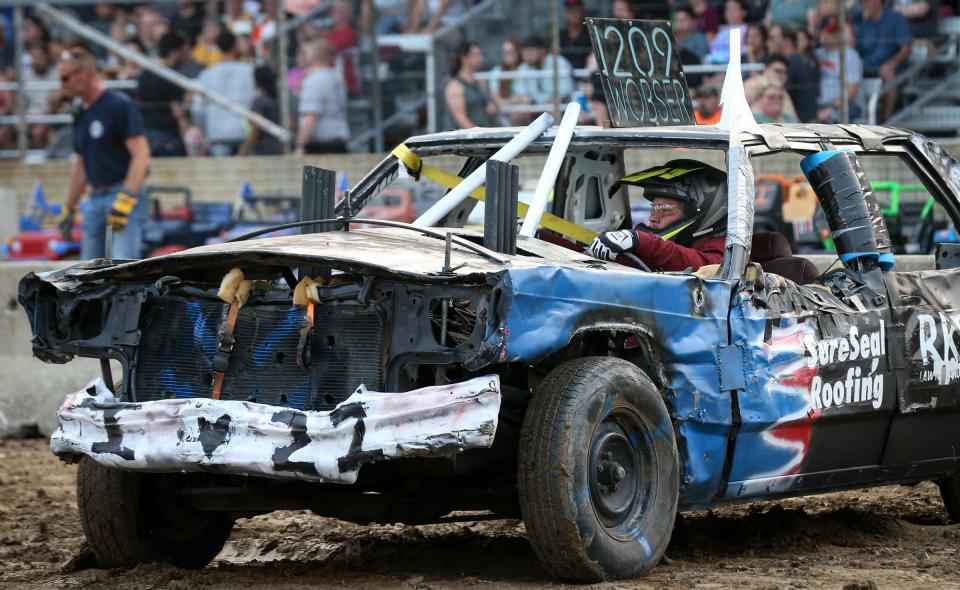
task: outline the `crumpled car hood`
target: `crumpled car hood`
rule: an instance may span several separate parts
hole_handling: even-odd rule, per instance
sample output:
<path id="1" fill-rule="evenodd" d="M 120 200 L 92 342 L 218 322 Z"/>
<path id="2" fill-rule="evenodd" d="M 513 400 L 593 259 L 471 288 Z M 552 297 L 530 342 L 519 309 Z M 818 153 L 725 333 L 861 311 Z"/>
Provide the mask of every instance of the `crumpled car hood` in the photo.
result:
<path id="1" fill-rule="evenodd" d="M 206 268 L 255 263 L 259 265 L 289 265 L 293 262 L 331 264 L 342 270 L 422 279 L 437 278 L 448 280 L 515 269 L 541 266 L 602 267 L 610 264 L 537 239 L 521 238 L 518 242 L 518 255 L 506 255 L 481 248 L 483 253 L 472 251 L 460 243 L 453 242 L 449 272 L 444 274 L 445 244 L 442 239 L 422 235 L 412 230 L 400 228 L 373 228 L 276 237 L 202 246 L 159 257 L 91 268 L 80 265 L 65 270 L 63 276 L 82 282 L 105 279 L 131 279 Z M 483 234 L 472 230 L 453 229 L 451 233 L 477 243 Z M 626 267 L 612 265 L 622 271 Z"/>

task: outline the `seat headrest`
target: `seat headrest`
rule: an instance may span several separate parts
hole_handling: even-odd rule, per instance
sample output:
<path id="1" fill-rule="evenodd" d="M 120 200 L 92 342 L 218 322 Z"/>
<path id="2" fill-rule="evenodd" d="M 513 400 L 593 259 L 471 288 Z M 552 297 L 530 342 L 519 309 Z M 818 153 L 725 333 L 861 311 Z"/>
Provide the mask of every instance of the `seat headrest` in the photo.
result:
<path id="1" fill-rule="evenodd" d="M 753 237 L 752 243 L 751 258 L 754 261 L 761 262 L 779 258 L 792 256 L 792 250 L 786 237 L 779 233 L 775 232 L 756 232 Z"/>

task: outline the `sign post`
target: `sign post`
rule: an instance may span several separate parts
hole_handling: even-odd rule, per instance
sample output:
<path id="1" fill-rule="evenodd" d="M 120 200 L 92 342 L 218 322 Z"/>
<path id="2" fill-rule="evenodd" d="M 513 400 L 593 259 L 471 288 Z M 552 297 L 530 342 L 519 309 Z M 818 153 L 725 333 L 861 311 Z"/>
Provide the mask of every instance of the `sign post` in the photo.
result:
<path id="1" fill-rule="evenodd" d="M 586 23 L 598 65 L 601 83 L 613 127 L 688 125 L 695 124 L 692 102 L 680 61 L 678 47 L 673 37 L 670 23 L 666 21 L 587 18 Z"/>

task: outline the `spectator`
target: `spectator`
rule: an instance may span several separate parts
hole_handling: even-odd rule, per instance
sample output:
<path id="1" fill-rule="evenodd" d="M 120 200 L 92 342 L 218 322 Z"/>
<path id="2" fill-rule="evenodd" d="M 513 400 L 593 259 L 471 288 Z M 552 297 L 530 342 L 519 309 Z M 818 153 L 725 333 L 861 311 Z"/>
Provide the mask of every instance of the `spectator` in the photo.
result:
<path id="1" fill-rule="evenodd" d="M 720 106 L 720 93 L 716 86 L 710 85 L 705 85 L 698 88 L 695 96 L 697 103 L 694 113 L 697 124 L 712 125 L 719 123 L 722 114 L 722 110 Z"/>
<path id="2" fill-rule="evenodd" d="M 253 102 L 252 111 L 275 123 L 280 124 L 280 109 L 276 94 L 277 77 L 269 66 L 259 66 L 254 72 L 254 78 L 257 95 Z M 239 151 L 239 155 L 283 155 L 284 147 L 280 140 L 271 135 L 262 131 L 259 126 L 251 122 L 250 131 Z"/>
<path id="3" fill-rule="evenodd" d="M 939 0 L 892 0 L 891 9 L 901 15 L 906 19 L 914 39 L 924 39 L 928 40 L 936 38 L 938 34 L 938 13 L 940 4 Z"/>
<path id="4" fill-rule="evenodd" d="M 726 0 L 724 13 L 726 22 L 720 29 L 710 45 L 710 52 L 706 59 L 710 63 L 727 63 L 730 58 L 730 31 L 736 29 L 740 30 L 741 41 L 745 38 L 747 27 L 745 20 L 747 13 L 746 3 L 742 0 Z M 745 44 L 741 44 L 742 51 Z"/>
<path id="5" fill-rule="evenodd" d="M 111 53 L 112 61 L 120 63 L 112 69 L 114 78 L 121 80 L 132 80 L 138 78 L 142 71 L 140 66 L 135 62 L 126 58 L 121 58 Z M 146 52 L 140 40 L 136 37 L 131 37 L 122 44 L 124 48 L 142 54 Z"/>
<path id="6" fill-rule="evenodd" d="M 766 80 L 761 84 L 759 97 L 751 106 L 755 119 L 759 123 L 795 123 L 799 122 L 796 118 L 784 112 L 783 106 L 786 95 L 784 89 L 771 80 Z"/>
<path id="7" fill-rule="evenodd" d="M 217 40 L 219 36 L 223 31 L 223 26 L 220 20 L 214 17 L 211 17 L 204 20 L 201 34 L 194 47 L 192 54 L 193 59 L 203 67 L 208 68 L 219 63 L 223 56 L 217 44 Z"/>
<path id="8" fill-rule="evenodd" d="M 612 0 L 611 5 L 611 12 L 612 18 L 629 20 L 637 18 L 637 17 L 632 4 L 627 0 Z"/>
<path id="9" fill-rule="evenodd" d="M 179 157 L 186 156 L 186 151 L 182 136 L 188 128 L 188 120 L 183 106 L 184 92 L 182 88 L 148 70 L 142 73 L 138 79 L 138 93 L 144 128 L 151 152 L 154 157 Z M 158 43 L 159 63 L 176 71 L 188 57 L 186 40 L 179 31 L 165 33 Z"/>
<path id="10" fill-rule="evenodd" d="M 324 37 L 334 48 L 337 53 L 337 58 L 342 66 L 342 74 L 349 93 L 355 95 L 361 93 L 355 71 L 353 58 L 348 51 L 357 47 L 359 43 L 358 37 L 352 25 L 352 9 L 350 3 L 345 0 L 336 0 L 332 5 L 329 13 L 332 24 L 331 28 L 324 33 Z"/>
<path id="11" fill-rule="evenodd" d="M 322 153 L 346 153 L 346 141 L 350 133 L 347 117 L 347 91 L 342 76 L 334 69 L 335 49 L 327 40 L 319 39 L 303 45 L 304 60 L 308 67 L 307 72 L 302 81 L 299 112 L 300 116 L 296 137 L 296 155 Z"/>
<path id="12" fill-rule="evenodd" d="M 745 95 L 749 104 L 753 104 L 758 101 L 763 89 L 771 83 L 785 88 L 788 78 L 788 66 L 786 58 L 778 54 L 774 54 L 767 57 L 764 63 L 764 68 L 760 73 L 749 78 L 744 85 Z M 788 93 L 783 99 L 783 112 L 796 119 L 796 110 Z"/>
<path id="13" fill-rule="evenodd" d="M 255 94 L 252 64 L 238 62 L 236 52 L 236 36 L 228 31 L 224 31 L 218 36 L 217 45 L 222 54 L 221 62 L 203 71 L 196 81 L 203 88 L 215 91 L 224 97 L 247 108 L 252 104 Z M 203 131 L 210 148 L 211 155 L 218 156 L 235 155 L 245 138 L 244 123 L 239 117 L 207 101 L 200 95 L 194 97 L 191 107 L 192 119 Z"/>
<path id="14" fill-rule="evenodd" d="M 787 27 L 776 25 L 771 30 L 780 30 L 779 54 L 787 60 L 787 81 L 785 88 L 797 110 L 797 118 L 803 122 L 811 122 L 816 119 L 817 111 L 816 105 L 820 87 L 819 74 L 819 68 L 815 58 L 799 52 L 797 46 L 797 32 Z"/>
<path id="15" fill-rule="evenodd" d="M 148 9 L 141 12 L 138 19 L 137 28 L 137 38 L 143 48 L 143 53 L 153 58 L 157 57 L 159 53 L 159 40 L 166 31 L 166 24 L 160 14 L 154 10 Z"/>
<path id="16" fill-rule="evenodd" d="M 885 9 L 882 0 L 860 0 L 860 14 L 853 17 L 852 22 L 854 27 L 856 42 L 856 48 L 863 61 L 864 77 L 880 77 L 884 84 L 891 82 L 897 75 L 897 70 L 906 63 L 911 51 L 912 37 L 907 21 L 900 13 Z M 881 120 L 889 118 L 893 113 L 896 100 L 896 89 L 891 88 L 884 94 L 881 115 Z"/>
<path id="17" fill-rule="evenodd" d="M 816 21 L 818 0 L 772 0 L 769 4 L 763 23 L 768 27 L 775 25 L 786 26 L 794 30 L 814 30 L 817 25 Z"/>
<path id="18" fill-rule="evenodd" d="M 198 8 L 195 0 L 177 0 L 176 7 L 176 12 L 171 20 L 170 25 L 172 29 L 181 31 L 185 36 L 191 46 L 199 36 L 203 27 L 203 16 Z"/>
<path id="19" fill-rule="evenodd" d="M 692 9 L 685 7 L 679 7 L 674 14 L 673 29 L 674 37 L 680 48 L 685 49 L 696 55 L 699 61 L 702 62 L 709 52 L 709 47 L 705 37 L 696 27 L 696 22 Z"/>
<path id="20" fill-rule="evenodd" d="M 748 27 L 744 43 L 746 48 L 744 55 L 745 63 L 764 63 L 768 54 L 767 49 L 767 32 L 765 27 L 761 24 L 751 24 Z"/>
<path id="21" fill-rule="evenodd" d="M 516 95 L 523 98 L 530 103 L 540 105 L 545 105 L 553 102 L 553 72 L 554 56 L 547 52 L 546 42 L 540 37 L 532 36 L 523 41 L 521 52 L 522 62 L 518 68 L 518 72 L 538 72 L 545 74 L 539 77 L 521 78 L 516 81 Z M 563 101 L 573 93 L 572 69 L 569 62 L 561 56 L 557 56 L 557 60 L 559 100 Z"/>
<path id="22" fill-rule="evenodd" d="M 705 36 L 708 41 L 712 41 L 715 37 L 719 28 L 719 17 L 715 8 L 705 0 L 690 0 L 689 4 L 694 14 L 696 21 L 698 30 Z"/>
<path id="23" fill-rule="evenodd" d="M 444 89 L 447 117 L 445 124 L 445 129 L 461 129 L 477 127 L 492 127 L 497 125 L 497 107 L 482 83 L 475 78 L 475 73 L 483 65 L 483 53 L 478 44 L 470 42 L 463 42 L 457 47 L 454 63 L 451 70 L 451 78 Z"/>
<path id="24" fill-rule="evenodd" d="M 563 16 L 565 27 L 559 34 L 559 45 L 561 55 L 577 70 L 585 67 L 587 58 L 593 49 L 584 21 L 584 14 L 582 0 L 564 0 Z"/>
<path id="25" fill-rule="evenodd" d="M 243 33 L 241 34 L 235 34 L 236 40 L 236 52 L 237 60 L 239 61 L 253 64 L 255 61 L 255 51 L 251 35 L 250 33 Z"/>
<path id="26" fill-rule="evenodd" d="M 271 51 L 277 35 L 277 24 L 276 20 L 277 8 L 277 0 L 262 0 L 260 13 L 256 16 L 254 30 L 251 38 L 255 51 L 256 58 L 258 62 L 269 61 L 271 57 Z"/>
<path id="27" fill-rule="evenodd" d="M 246 35 L 248 36 L 252 34 L 254 26 L 254 21 L 252 17 L 244 8 L 244 0 L 223 0 L 224 8 L 223 21 L 225 28 L 236 36 Z"/>
<path id="28" fill-rule="evenodd" d="M 25 47 L 33 47 L 37 45 L 45 46 L 49 51 L 52 40 L 49 32 L 44 24 L 37 18 L 33 16 L 29 16 L 24 19 L 24 27 L 22 33 L 22 40 Z"/>
<path id="29" fill-rule="evenodd" d="M 824 123 L 840 123 L 840 113 L 842 109 L 840 73 L 839 28 L 836 22 L 830 21 L 821 29 L 820 38 L 822 46 L 815 51 L 820 69 L 820 88 L 817 120 Z M 847 48 L 845 52 L 845 77 L 847 86 L 848 112 L 850 120 L 858 119 L 862 113 L 858 99 L 859 86 L 862 80 L 862 60 L 854 48 Z"/>
<path id="30" fill-rule="evenodd" d="M 140 192 L 150 163 L 149 146 L 144 135 L 139 111 L 131 101 L 121 94 L 104 89 L 97 70 L 95 57 L 83 48 L 74 48 L 64 54 L 59 65 L 59 74 L 65 93 L 82 101 L 83 108 L 74 120 L 74 149 L 76 153 L 69 181 L 67 196 L 59 223 L 62 232 L 69 235 L 80 198 L 86 187 L 90 186 L 90 198 L 83 208 L 83 239 L 80 257 L 87 259 L 104 257 L 105 230 L 108 225 L 113 229 L 112 257 L 122 259 L 138 258 L 141 254 L 142 230 L 148 214 L 148 201 Z"/>
<path id="31" fill-rule="evenodd" d="M 812 56 L 816 47 L 811 35 L 806 29 L 801 29 L 796 31 L 796 35 L 797 39 L 796 44 L 798 53 L 808 56 Z"/>
<path id="32" fill-rule="evenodd" d="M 523 100 L 517 97 L 515 93 L 517 80 L 511 79 L 499 79 L 496 75 L 502 72 L 513 72 L 519 68 L 521 44 L 518 39 L 507 39 L 502 43 L 500 64 L 491 69 L 492 77 L 489 84 L 491 96 L 498 106 L 517 104 L 522 104 Z M 519 113 L 513 113 L 506 116 L 510 123 L 516 125 L 522 124 L 525 117 Z"/>
<path id="33" fill-rule="evenodd" d="M 56 84 L 59 80 L 55 63 L 51 59 L 47 45 L 38 43 L 30 46 L 29 51 L 30 64 L 22 69 L 22 79 L 25 84 L 43 83 Z M 50 113 L 54 102 L 58 100 L 59 91 L 49 88 L 26 88 L 24 92 L 26 103 L 26 114 L 31 115 L 41 115 Z"/>

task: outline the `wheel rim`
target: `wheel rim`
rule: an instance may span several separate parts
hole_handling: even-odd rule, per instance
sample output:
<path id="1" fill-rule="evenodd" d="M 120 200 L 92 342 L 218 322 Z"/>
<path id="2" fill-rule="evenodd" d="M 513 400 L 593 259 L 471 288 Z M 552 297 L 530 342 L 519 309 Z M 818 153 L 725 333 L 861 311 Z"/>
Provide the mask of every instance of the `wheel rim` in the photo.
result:
<path id="1" fill-rule="evenodd" d="M 639 415 L 632 408 L 613 408 L 601 421 L 594 430 L 589 449 L 590 468 L 589 486 L 591 499 L 598 520 L 609 535 L 626 541 L 635 538 L 639 518 L 645 513 L 653 494 L 653 472 L 655 468 L 655 462 L 650 443 L 649 429 Z"/>

